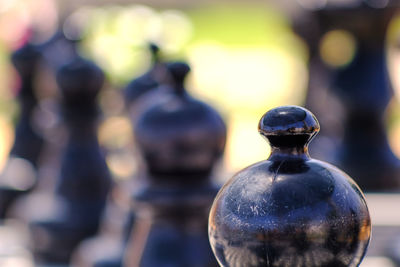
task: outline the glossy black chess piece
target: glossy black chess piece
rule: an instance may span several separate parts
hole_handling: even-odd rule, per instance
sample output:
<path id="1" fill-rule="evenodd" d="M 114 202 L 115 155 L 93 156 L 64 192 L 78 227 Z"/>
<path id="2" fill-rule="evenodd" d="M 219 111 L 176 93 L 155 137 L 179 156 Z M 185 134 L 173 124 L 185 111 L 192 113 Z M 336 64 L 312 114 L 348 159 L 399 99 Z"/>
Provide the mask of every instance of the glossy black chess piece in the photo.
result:
<path id="1" fill-rule="evenodd" d="M 52 201 L 55 209 L 42 218 L 35 218 L 30 224 L 35 256 L 36 260 L 41 263 L 62 264 L 68 264 L 71 253 L 81 240 L 96 234 L 111 184 L 111 177 L 97 139 L 97 118 L 99 114 L 96 98 L 103 84 L 104 76 L 100 68 L 93 63 L 78 56 L 72 59 L 58 70 L 56 79 L 62 95 L 61 102 L 62 114 L 68 133 L 68 139 L 63 152 L 60 172 Z"/>
<path id="2" fill-rule="evenodd" d="M 350 174 L 364 191 L 398 191 L 400 187 L 400 162 L 393 153 L 388 143 L 384 122 L 385 110 L 393 94 L 388 75 L 385 51 L 386 30 L 395 10 L 396 1 L 388 1 L 381 6 L 371 1 L 360 1 L 353 3 L 328 3 L 323 8 L 315 10 L 310 13 L 318 27 L 308 38 L 315 44 L 319 42 L 324 35 L 333 30 L 344 30 L 354 38 L 356 46 L 355 55 L 349 64 L 338 68 L 330 69 L 331 74 L 329 87 L 342 103 L 344 115 L 343 132 L 343 137 L 332 162 Z M 313 59 L 322 64 L 321 59 Z M 312 50 L 316 50 L 315 46 Z"/>
<path id="3" fill-rule="evenodd" d="M 213 167 L 223 153 L 226 136 L 226 128 L 224 122 L 216 111 L 206 104 L 191 97 L 184 88 L 184 80 L 190 69 L 187 64 L 180 62 L 168 63 L 168 68 L 175 82 L 172 87 L 170 97 L 159 103 L 148 108 L 135 122 L 134 128 L 137 146 L 141 153 L 147 170 L 143 177 L 143 185 L 134 193 L 133 202 L 136 218 L 121 262 L 122 266 L 194 266 L 217 266 L 207 239 L 207 213 L 217 190 L 211 179 Z M 103 262 L 103 266 L 111 266 Z"/>
<path id="4" fill-rule="evenodd" d="M 348 175 L 328 163 L 310 158 L 307 145 L 320 129 L 319 124 L 313 114 L 306 109 L 295 106 L 283 106 L 271 110 L 262 117 L 259 123 L 259 132 L 271 144 L 271 153 L 268 159 L 250 166 L 238 173 L 225 184 L 216 197 L 211 210 L 209 220 L 209 238 L 215 254 L 221 266 L 325 266 L 346 267 L 359 265 L 366 251 L 370 238 L 371 227 L 368 209 L 361 190 Z"/>
<path id="5" fill-rule="evenodd" d="M 27 43 L 12 54 L 11 60 L 20 77 L 20 87 L 17 94 L 20 109 L 19 118 L 16 126 L 14 143 L 10 152 L 9 158 L 5 168 L 0 177 L 0 218 L 5 218 L 10 206 L 18 196 L 31 190 L 37 182 L 37 168 L 44 141 L 42 137 L 35 127 L 33 117 L 38 101 L 35 94 L 34 83 L 39 65 L 40 57 L 40 52 L 34 44 Z"/>

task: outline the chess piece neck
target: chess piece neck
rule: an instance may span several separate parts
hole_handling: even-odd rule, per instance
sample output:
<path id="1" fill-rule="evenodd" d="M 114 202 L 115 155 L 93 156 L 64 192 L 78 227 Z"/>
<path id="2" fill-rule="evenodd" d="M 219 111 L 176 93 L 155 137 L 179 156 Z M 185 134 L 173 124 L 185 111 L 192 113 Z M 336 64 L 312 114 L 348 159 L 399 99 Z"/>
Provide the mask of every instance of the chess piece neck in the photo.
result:
<path id="1" fill-rule="evenodd" d="M 319 130 L 319 124 L 314 115 L 309 111 L 299 107 L 291 106 L 287 106 L 274 109 L 266 113 L 261 119 L 259 123 L 259 133 L 267 139 L 271 147 L 271 154 L 268 160 L 275 161 L 308 160 L 310 157 L 308 153 L 308 145 L 312 138 L 316 135 Z"/>
<path id="2" fill-rule="evenodd" d="M 309 160 L 310 156 L 308 152 L 308 146 L 304 146 L 306 147 L 296 147 L 286 148 L 272 147 L 270 157 L 269 155 L 268 160 L 273 161 L 290 161 L 295 160 L 293 161 L 302 160 Z"/>
<path id="3" fill-rule="evenodd" d="M 170 74 L 172 81 L 171 81 L 173 89 L 175 94 L 181 97 L 185 97 L 188 96 L 187 92 L 186 92 L 184 84 L 187 76 L 190 71 L 190 69 L 189 65 L 183 62 L 174 62 L 167 64 L 167 68 Z"/>

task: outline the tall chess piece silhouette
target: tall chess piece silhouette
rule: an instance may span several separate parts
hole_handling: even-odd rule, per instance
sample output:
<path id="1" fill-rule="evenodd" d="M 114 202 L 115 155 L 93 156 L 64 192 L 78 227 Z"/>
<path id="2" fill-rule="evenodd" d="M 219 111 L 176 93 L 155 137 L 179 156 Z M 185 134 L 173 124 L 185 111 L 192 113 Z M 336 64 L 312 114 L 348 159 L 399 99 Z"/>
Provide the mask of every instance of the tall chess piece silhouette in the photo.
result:
<path id="1" fill-rule="evenodd" d="M 184 88 L 184 81 L 190 67 L 186 64 L 181 62 L 167 63 L 167 68 L 171 75 L 173 82 L 163 94 L 163 100 L 142 111 L 138 118 L 133 118 L 137 146 L 143 155 L 146 171 L 139 177 L 141 186 L 133 195 L 133 206 L 132 211 L 135 215 L 135 222 L 129 221 L 124 231 L 125 235 L 121 242 L 124 249 L 119 257 L 100 260 L 93 265 L 97 267 L 144 266 L 164 266 L 170 264 L 174 266 L 193 266 L 194 261 L 199 266 L 216 266 L 216 262 L 212 257 L 211 251 L 206 239 L 206 215 L 213 197 L 217 190 L 211 179 L 213 166 L 223 153 L 226 136 L 225 124 L 215 110 L 203 103 L 191 97 Z"/>
<path id="2" fill-rule="evenodd" d="M 74 58 L 58 70 L 56 78 L 62 95 L 61 101 L 62 113 L 68 133 L 68 139 L 63 152 L 60 173 L 57 182 L 53 200 L 56 208 L 43 218 L 37 218 L 30 223 L 35 255 L 38 262 L 56 264 L 68 264 L 71 253 L 83 239 L 93 235 L 97 232 L 104 207 L 111 184 L 111 177 L 97 139 L 97 118 L 99 114 L 96 98 L 103 84 L 104 76 L 100 68 L 93 63 L 78 56 Z"/>
<path id="3" fill-rule="evenodd" d="M 283 266 L 314 266 L 357 267 L 365 254 L 370 239 L 371 225 L 368 209 L 362 192 L 350 177 L 332 165 L 310 158 L 307 145 L 320 129 L 319 124 L 313 114 L 307 110 L 296 106 L 283 106 L 268 111 L 259 121 L 259 133 L 268 140 L 271 147 L 271 153 L 268 159 L 254 164 L 239 172 L 226 182 L 218 194 L 210 211 L 209 224 L 209 236 L 213 251 L 221 266 L 252 266 L 256 267 Z"/>
<path id="4" fill-rule="evenodd" d="M 40 55 L 40 51 L 33 44 L 27 43 L 14 52 L 11 57 L 12 62 L 20 77 L 20 86 L 17 93 L 20 111 L 18 120 L 15 131 L 15 139 L 5 168 L 3 172 L 0 176 L 0 218 L 4 218 L 10 206 L 18 196 L 31 190 L 37 182 L 37 170 L 40 155 L 44 142 L 42 137 L 35 128 L 33 117 L 38 101 L 35 95 L 34 82 L 39 67 Z"/>
<path id="5" fill-rule="evenodd" d="M 132 201 L 133 205 L 130 218 L 122 231 L 125 235 L 120 239 L 122 250 L 111 257 L 105 257 L 88 265 L 100 267 L 140 266 L 144 267 L 173 265 L 173 266 L 217 266 L 207 240 L 207 214 L 213 198 L 218 190 L 212 181 L 212 169 L 223 153 L 226 137 L 226 128 L 223 121 L 216 111 L 204 103 L 195 99 L 189 95 L 184 87 L 184 80 L 190 69 L 186 63 L 180 62 L 167 63 L 167 69 L 171 77 L 172 83 L 164 88 L 162 95 L 162 100 L 142 110 L 139 116 L 132 118 L 136 139 L 136 144 L 142 155 L 146 170 L 138 176 L 140 187 L 134 192 Z"/>
<path id="6" fill-rule="evenodd" d="M 393 153 L 388 143 L 384 121 L 386 108 L 393 94 L 388 75 L 385 51 L 386 30 L 395 10 L 396 1 L 388 1 L 385 6 L 380 6 L 370 1 L 361 0 L 356 3 L 342 3 L 328 2 L 323 8 L 314 10 L 309 13 L 316 27 L 300 31 L 311 46 L 312 55 L 311 76 L 316 73 L 312 71 L 317 68 L 324 69 L 328 80 L 327 84 L 331 92 L 336 95 L 342 105 L 344 116 L 342 142 L 338 144 L 336 154 L 331 161 L 350 174 L 364 191 L 400 191 L 400 162 Z M 321 42 L 322 38 L 334 30 L 344 31 L 354 39 L 355 53 L 349 64 L 336 68 L 324 66 L 316 45 Z M 313 78 L 312 82 L 319 78 Z M 314 88 L 313 93 L 318 90 Z"/>
<path id="7" fill-rule="evenodd" d="M 172 88 L 173 92 L 170 98 L 144 111 L 138 119 L 134 128 L 136 143 L 147 168 L 144 180 L 145 185 L 135 193 L 133 201 L 137 216 L 128 246 L 125 252 L 124 265 L 129 266 L 141 266 L 145 267 L 156 266 L 217 266 L 210 249 L 207 238 L 207 214 L 213 198 L 217 190 L 211 179 L 213 167 L 223 153 L 226 137 L 226 127 L 219 114 L 212 108 L 206 104 L 191 97 L 184 87 L 185 78 L 190 69 L 186 63 L 180 62 L 174 62 L 167 65 L 175 83 Z"/>
<path id="8" fill-rule="evenodd" d="M 134 187 L 137 183 L 136 178 L 129 181 L 124 181 L 115 185 L 107 206 L 106 213 L 102 222 L 101 230 L 98 236 L 86 240 L 78 247 L 73 256 L 72 263 L 78 266 L 121 266 L 123 256 L 135 219 L 135 215 L 133 211 L 126 209 L 131 205 L 128 203 L 122 203 L 120 199 L 128 199 L 131 197 L 129 188 Z M 148 105 L 153 105 L 161 99 L 169 96 L 171 92 L 167 90 L 169 92 L 158 92 L 167 80 L 166 68 L 165 63 L 161 61 L 159 47 L 151 42 L 148 47 L 152 56 L 152 64 L 150 68 L 146 73 L 135 78 L 122 90 L 128 115 L 132 122 L 136 120 L 141 112 L 146 109 Z M 122 196 L 121 195 L 129 191 L 129 194 Z M 141 176 L 137 172 L 134 176 Z M 123 149 L 131 149 L 130 145 L 128 148 Z M 138 172 L 144 171 L 140 169 Z M 116 222 L 119 218 L 120 222 Z"/>

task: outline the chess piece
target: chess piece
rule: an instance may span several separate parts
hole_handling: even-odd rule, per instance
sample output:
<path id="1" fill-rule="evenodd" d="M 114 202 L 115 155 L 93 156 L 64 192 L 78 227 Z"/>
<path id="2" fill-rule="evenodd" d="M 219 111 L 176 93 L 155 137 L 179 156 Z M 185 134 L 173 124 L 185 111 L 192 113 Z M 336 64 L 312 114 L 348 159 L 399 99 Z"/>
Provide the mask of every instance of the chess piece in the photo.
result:
<path id="1" fill-rule="evenodd" d="M 222 266 L 359 266 L 369 244 L 371 228 L 369 213 L 362 192 L 350 177 L 330 164 L 310 158 L 307 145 L 320 129 L 319 124 L 313 114 L 306 109 L 295 106 L 283 106 L 271 110 L 262 117 L 259 123 L 259 133 L 268 140 L 272 149 L 268 159 L 252 165 L 238 173 L 225 184 L 218 194 L 210 211 L 209 224 L 209 238 L 215 255 Z"/>
<path id="2" fill-rule="evenodd" d="M 93 243 L 86 246 L 79 250 L 75 266 L 117 267 L 126 266 L 162 266 L 169 264 L 176 266 L 192 266 L 194 261 L 199 266 L 217 266 L 208 243 L 206 233 L 207 213 L 217 189 L 211 180 L 212 167 L 221 156 L 224 148 L 226 133 L 225 125 L 219 116 L 212 108 L 201 102 L 192 98 L 184 88 L 184 81 L 190 67 L 186 64 L 181 62 L 167 63 L 167 68 L 173 81 L 163 93 L 163 100 L 146 108 L 137 119 L 132 119 L 135 125 L 136 145 L 141 151 L 147 168 L 144 174 L 138 174 L 138 179 L 143 178 L 139 183 L 140 187 L 134 194 L 134 208 L 130 213 L 122 231 L 118 248 L 109 242 L 102 245 L 95 248 Z M 86 253 L 94 253 L 97 260 L 89 259 Z"/>
<path id="3" fill-rule="evenodd" d="M 385 56 L 385 43 L 387 26 L 395 9 L 389 6 L 383 9 L 376 9 L 363 4 L 354 10 L 350 7 L 336 10 L 325 10 L 324 18 L 326 19 L 326 24 L 330 23 L 334 27 L 340 27 L 347 30 L 355 36 L 358 45 L 356 53 L 352 62 L 346 67 L 336 70 L 336 76 L 332 88 L 344 105 L 345 115 L 343 143 L 339 148 L 335 162 L 338 166 L 351 175 L 364 191 L 398 191 L 400 187 L 400 161 L 395 157 L 388 144 L 384 123 L 385 110 L 393 94 L 389 81 Z M 352 24 L 347 20 L 352 18 Z"/>
<path id="4" fill-rule="evenodd" d="M 79 266 L 121 266 L 123 255 L 135 218 L 135 214 L 129 210 L 130 202 L 130 188 L 135 187 L 135 178 L 128 181 L 123 181 L 115 185 L 106 209 L 106 214 L 102 223 L 101 230 L 98 236 L 89 239 L 82 242 L 74 254 L 72 260 L 74 265 Z M 128 115 L 132 122 L 136 120 L 140 113 L 151 105 L 155 105 L 159 100 L 171 94 L 158 89 L 166 80 L 165 69 L 165 64 L 160 60 L 159 47 L 151 42 L 148 47 L 151 53 L 152 59 L 152 66 L 146 73 L 134 79 L 127 85 L 123 91 L 126 108 L 129 113 Z M 119 218 L 119 222 L 117 224 L 115 216 Z M 130 149 L 133 144 L 123 149 Z"/>
<path id="5" fill-rule="evenodd" d="M 300 36 L 307 46 L 309 58 L 307 63 L 308 71 L 308 78 L 307 93 L 304 105 L 308 109 L 313 110 L 314 113 L 325 126 L 310 145 L 315 156 L 329 162 L 333 162 L 332 151 L 338 143 L 340 132 L 341 115 L 340 104 L 329 89 L 333 75 L 333 70 L 325 63 L 321 57 L 320 49 L 321 41 L 324 37 L 325 32 L 321 28 L 322 26 L 319 21 L 318 11 L 301 8 L 298 13 L 291 14 L 292 20 L 292 27 L 295 33 Z"/>
<path id="6" fill-rule="evenodd" d="M 168 68 L 174 80 L 173 91 L 170 98 L 145 110 L 137 121 L 134 128 L 137 147 L 143 157 L 147 170 L 144 176 L 143 186 L 135 192 L 133 201 L 136 220 L 125 253 L 123 261 L 124 266 L 193 266 L 194 261 L 199 266 L 217 266 L 207 240 L 207 213 L 217 190 L 211 180 L 212 170 L 217 160 L 222 156 L 226 138 L 226 128 L 224 122 L 216 111 L 204 103 L 191 97 L 184 87 L 184 80 L 190 69 L 187 64 L 180 62 L 168 63 Z"/>
<path id="7" fill-rule="evenodd" d="M 17 94 L 20 110 L 19 117 L 15 132 L 15 139 L 7 163 L 3 172 L 0 177 L 0 218 L 4 218 L 10 206 L 18 196 L 31 190 L 36 183 L 37 173 L 36 175 L 40 155 L 43 145 L 43 137 L 38 133 L 33 121 L 33 115 L 38 101 L 35 95 L 34 83 L 40 58 L 40 53 L 34 45 L 28 43 L 13 53 L 11 59 L 20 77 L 20 87 Z"/>
<path id="8" fill-rule="evenodd" d="M 123 185 L 118 185 L 113 188 L 114 191 L 111 195 L 110 201 L 107 205 L 105 213 L 103 217 L 101 228 L 99 234 L 95 237 L 84 240 L 79 246 L 73 254 L 71 261 L 73 266 L 82 267 L 90 266 L 101 267 L 122 267 L 123 255 L 133 227 L 135 219 L 135 214 L 129 210 L 129 203 L 118 203 L 115 198 L 118 193 L 120 194 L 123 192 L 119 192 L 118 187 L 127 186 L 126 184 Z M 132 186 L 128 186 L 129 189 Z"/>
<path id="9" fill-rule="evenodd" d="M 35 257 L 38 262 L 56 264 L 67 264 L 73 250 L 79 242 L 97 232 L 109 189 L 111 185 L 111 177 L 98 143 L 97 136 L 97 118 L 99 111 L 96 101 L 96 97 L 102 86 L 104 79 L 103 73 L 94 63 L 77 56 L 58 70 L 56 79 L 62 94 L 61 104 L 63 117 L 68 133 L 68 139 L 62 155 L 60 174 L 57 181 L 54 195 L 51 201 L 56 208 L 41 218 L 36 218 L 30 222 L 30 227 L 34 248 Z"/>
<path id="10" fill-rule="evenodd" d="M 72 58 L 79 56 L 78 50 L 78 46 L 84 37 L 76 35 L 67 37 L 64 32 L 65 31 L 61 30 L 56 31 L 54 35 L 46 41 L 40 45 L 41 52 L 46 65 L 53 71 L 55 76 L 58 69 Z"/>
<path id="11" fill-rule="evenodd" d="M 398 191 L 400 187 L 400 162 L 393 153 L 387 141 L 384 118 L 386 108 L 393 94 L 388 75 L 385 52 L 386 29 L 395 11 L 395 1 L 387 1 L 379 5 L 373 1 L 360 1 L 355 4 L 345 1 L 340 3 L 330 2 L 323 7 L 309 12 L 319 27 L 308 38 L 313 44 L 314 57 L 313 61 L 319 63 L 316 68 L 325 69 L 321 67 L 322 59 L 317 60 L 315 44 L 320 42 L 319 38 L 334 30 L 344 31 L 354 39 L 355 47 L 354 57 L 349 63 L 338 68 L 330 68 L 330 90 L 339 100 L 343 108 L 343 137 L 331 162 L 332 162 L 351 175 L 363 191 Z"/>
<path id="12" fill-rule="evenodd" d="M 160 79 L 162 75 L 163 65 L 160 59 L 159 52 L 159 47 L 153 43 L 149 43 L 149 49 L 151 53 L 152 65 L 150 69 L 144 74 L 134 79 L 128 84 L 124 90 L 124 98 L 128 109 L 137 102 L 140 97 L 149 92 L 157 88 L 160 84 Z"/>

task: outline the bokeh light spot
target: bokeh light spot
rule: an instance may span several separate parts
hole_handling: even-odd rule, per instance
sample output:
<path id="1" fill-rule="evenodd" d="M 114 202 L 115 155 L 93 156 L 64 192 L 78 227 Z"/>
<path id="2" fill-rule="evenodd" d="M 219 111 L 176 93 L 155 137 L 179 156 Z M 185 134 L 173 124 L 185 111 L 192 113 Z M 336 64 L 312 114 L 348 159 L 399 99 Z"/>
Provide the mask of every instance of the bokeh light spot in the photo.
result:
<path id="1" fill-rule="evenodd" d="M 325 63 L 333 67 L 340 67 L 348 65 L 353 59 L 355 55 L 356 51 L 356 42 L 354 37 L 349 32 L 342 30 L 332 30 L 324 35 L 321 41 L 320 46 L 320 52 L 321 56 Z"/>

